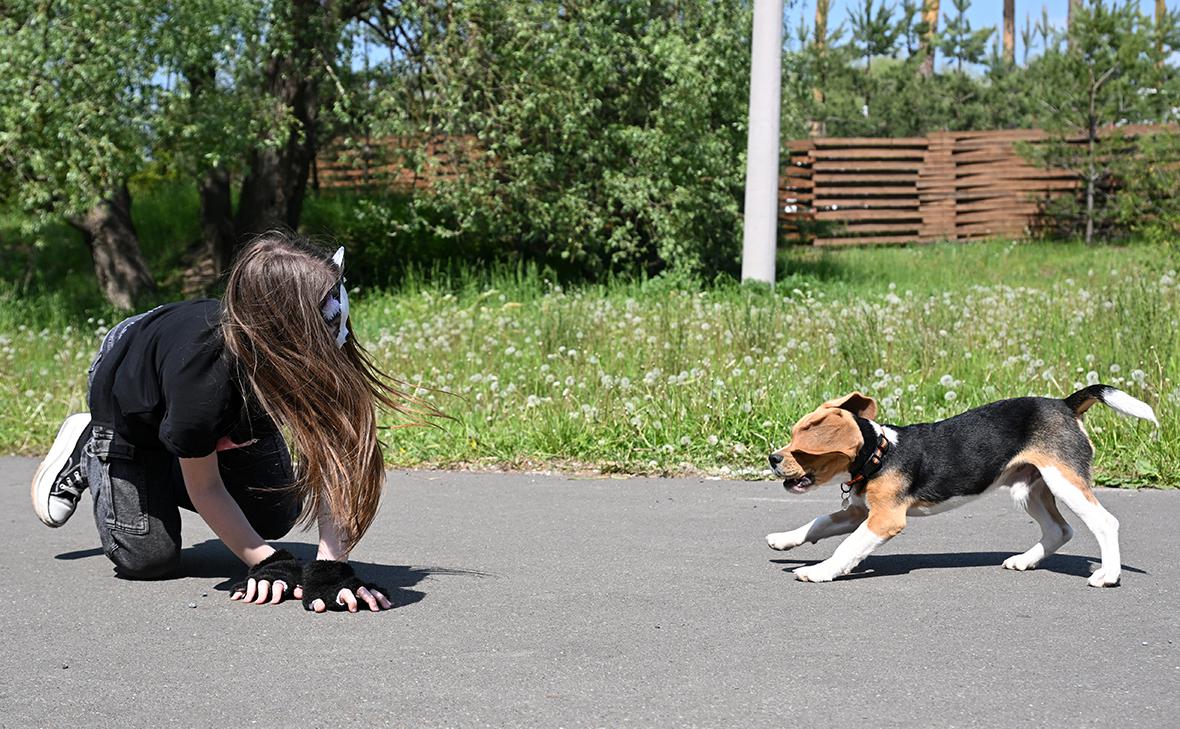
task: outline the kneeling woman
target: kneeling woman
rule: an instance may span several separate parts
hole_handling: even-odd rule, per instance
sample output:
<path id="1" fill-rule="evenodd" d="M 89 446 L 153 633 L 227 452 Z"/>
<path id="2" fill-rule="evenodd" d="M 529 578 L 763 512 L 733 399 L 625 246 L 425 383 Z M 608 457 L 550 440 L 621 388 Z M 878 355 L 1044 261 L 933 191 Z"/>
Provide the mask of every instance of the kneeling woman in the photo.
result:
<path id="1" fill-rule="evenodd" d="M 195 510 L 232 552 L 249 567 L 248 580 L 232 590 L 232 599 L 271 605 L 293 596 L 313 611 L 391 608 L 385 593 L 357 578 L 345 559 L 374 520 L 385 478 L 376 422 L 376 406 L 407 413 L 409 399 L 390 384 L 349 334 L 347 293 L 342 281 L 343 248 L 333 257 L 300 237 L 270 232 L 246 246 L 231 269 L 223 299 L 170 303 L 122 321 L 107 334 L 89 372 L 89 412 L 68 417 L 32 482 L 33 510 L 46 525 L 59 527 L 71 517 L 84 490 L 90 489 L 102 548 L 123 578 L 148 579 L 169 575 L 180 563 L 180 508 Z M 303 566 L 288 551 L 268 546 L 298 523 L 319 523 L 318 559 Z M 296 467 L 279 427 L 293 437 Z"/>

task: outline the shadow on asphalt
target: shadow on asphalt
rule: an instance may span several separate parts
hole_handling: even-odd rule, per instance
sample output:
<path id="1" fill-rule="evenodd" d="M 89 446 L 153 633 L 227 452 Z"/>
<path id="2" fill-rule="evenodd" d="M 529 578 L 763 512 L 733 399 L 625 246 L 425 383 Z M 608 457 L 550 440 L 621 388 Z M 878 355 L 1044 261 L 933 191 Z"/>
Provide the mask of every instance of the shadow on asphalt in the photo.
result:
<path id="1" fill-rule="evenodd" d="M 492 575 L 483 572 L 439 567 L 417 567 L 405 565 L 389 565 L 349 560 L 364 581 L 380 585 L 396 609 L 423 600 L 426 593 L 411 589 L 428 577 L 437 575 L 452 576 L 487 577 Z M 226 593 L 246 576 L 245 567 L 220 540 L 210 539 L 182 550 L 180 568 L 170 579 L 190 577 L 211 579 L 224 578 L 213 588 Z M 315 559 L 316 546 L 303 543 L 272 542 L 273 546 L 285 548 L 302 561 Z M 102 548 L 92 548 L 57 554 L 55 559 L 68 561 L 103 556 Z"/>
<path id="2" fill-rule="evenodd" d="M 852 579 L 905 574 L 919 569 L 942 569 L 991 566 L 1000 567 L 1004 560 L 1016 552 L 991 552 L 924 553 L 869 556 L 851 573 L 840 579 Z M 1072 576 L 1088 577 L 1100 560 L 1087 556 L 1054 554 L 1045 559 L 1036 569 Z M 789 572 L 797 567 L 814 564 L 822 560 L 788 559 L 771 559 L 771 563 L 789 565 L 784 571 Z M 1130 573 L 1147 574 L 1144 570 L 1124 565 L 1122 569 Z"/>

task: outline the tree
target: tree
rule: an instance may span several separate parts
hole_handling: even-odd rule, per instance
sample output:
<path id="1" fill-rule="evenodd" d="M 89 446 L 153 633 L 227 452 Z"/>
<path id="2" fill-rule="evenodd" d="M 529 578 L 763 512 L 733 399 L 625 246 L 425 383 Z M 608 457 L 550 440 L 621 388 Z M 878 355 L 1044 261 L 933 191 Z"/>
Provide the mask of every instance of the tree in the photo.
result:
<path id="1" fill-rule="evenodd" d="M 738 253 L 751 15 L 749 3 L 716 3 L 705 0 L 631 3 L 598 0 L 562 5 L 478 0 L 449 6 L 410 8 L 388 16 L 390 22 L 408 23 L 424 62 L 414 70 L 425 90 L 421 117 L 412 120 L 426 137 L 438 139 L 462 163 L 462 178 L 439 178 L 429 192 L 415 197 L 416 222 L 454 240 L 457 252 L 475 246 L 537 259 L 594 277 L 612 270 L 681 270 L 689 273 L 733 269 Z M 803 128 L 789 103 L 783 128 L 797 135 Z M 406 129 L 408 122 L 391 114 L 378 129 Z M 427 157 L 420 162 L 427 171 L 438 162 Z"/>
<path id="2" fill-rule="evenodd" d="M 1003 45 L 1003 58 L 1006 63 L 1011 64 L 1015 64 L 1015 0 L 1004 0 L 1003 15 L 1003 29 L 1002 33 Z"/>
<path id="3" fill-rule="evenodd" d="M 1082 184 L 1083 198 L 1080 219 L 1086 243 L 1093 242 L 1096 227 L 1107 225 L 1113 205 L 1119 163 L 1137 157 L 1134 144 L 1119 133 L 1116 125 L 1131 122 L 1163 121 L 1170 112 L 1170 93 L 1159 93 L 1168 80 L 1161 78 L 1155 62 L 1152 22 L 1132 4 L 1109 4 L 1103 0 L 1092 0 L 1088 5 L 1074 8 L 1068 33 L 1070 40 L 1064 50 L 1050 48 L 1036 65 L 1034 77 L 1036 93 L 1045 113 L 1041 117 L 1043 126 L 1052 133 L 1049 140 L 1031 153 L 1042 163 L 1076 171 Z M 1080 128 L 1082 143 L 1072 141 Z"/>
<path id="4" fill-rule="evenodd" d="M 891 56 L 895 53 L 899 36 L 901 31 L 892 18 L 894 8 L 882 0 L 880 7 L 875 5 L 876 0 L 864 0 L 860 10 L 849 10 L 849 19 L 852 35 L 852 43 L 864 60 L 866 78 L 871 72 L 873 56 Z"/>
<path id="5" fill-rule="evenodd" d="M 0 169 L 5 179 L 0 184 L 0 197 L 29 214 L 28 224 L 34 228 L 63 217 L 80 232 L 92 255 L 96 277 L 107 300 L 120 309 L 131 309 L 136 299 L 155 288 L 132 223 L 128 179 L 146 163 L 157 90 L 150 81 L 156 70 L 153 38 L 162 4 L 118 0 L 48 3 L 35 0 L 11 0 L 0 13 L 0 36 L 5 38 L 0 59 Z"/>
<path id="6" fill-rule="evenodd" d="M 985 58 L 988 41 L 996 29 L 988 28 L 974 31 L 966 14 L 971 4 L 971 0 L 952 0 L 956 15 L 943 17 L 945 29 L 941 35 L 940 49 L 947 56 L 956 60 L 956 70 L 962 73 L 963 63 L 978 64 Z"/>
<path id="7" fill-rule="evenodd" d="M 933 74 L 937 46 L 936 39 L 938 28 L 938 21 L 940 4 L 938 0 L 925 0 L 923 7 L 923 21 L 926 26 L 927 30 L 923 37 L 920 72 L 923 77 L 930 78 Z"/>

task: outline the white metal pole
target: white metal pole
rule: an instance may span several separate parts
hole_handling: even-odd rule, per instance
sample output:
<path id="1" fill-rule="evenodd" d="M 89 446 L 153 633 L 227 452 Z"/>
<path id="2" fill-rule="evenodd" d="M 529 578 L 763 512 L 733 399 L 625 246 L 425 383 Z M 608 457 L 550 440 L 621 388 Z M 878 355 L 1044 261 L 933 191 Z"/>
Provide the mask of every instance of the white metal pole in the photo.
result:
<path id="1" fill-rule="evenodd" d="M 781 71 L 783 0 L 754 0 L 749 114 L 742 264 L 741 279 L 774 283 L 778 208 Z"/>

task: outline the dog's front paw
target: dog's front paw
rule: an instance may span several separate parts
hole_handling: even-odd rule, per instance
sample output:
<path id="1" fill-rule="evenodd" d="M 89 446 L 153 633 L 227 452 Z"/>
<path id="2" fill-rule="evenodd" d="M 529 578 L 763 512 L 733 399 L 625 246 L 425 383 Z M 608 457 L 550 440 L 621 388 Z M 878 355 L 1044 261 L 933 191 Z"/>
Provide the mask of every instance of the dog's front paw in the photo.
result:
<path id="1" fill-rule="evenodd" d="M 822 563 L 818 564 L 796 568 L 793 573 L 797 580 L 811 582 L 831 582 L 837 575 L 835 572 L 825 567 Z"/>
<path id="2" fill-rule="evenodd" d="M 1008 558 L 1003 562 L 1002 567 L 1009 570 L 1024 571 L 1034 569 L 1037 565 L 1039 561 L 1035 556 L 1031 556 L 1027 553 L 1022 553 Z"/>
<path id="3" fill-rule="evenodd" d="M 766 540 L 769 547 L 774 550 L 785 551 L 792 549 L 802 544 L 804 540 L 800 538 L 794 531 L 789 532 L 773 533 L 766 535 Z"/>
<path id="4" fill-rule="evenodd" d="M 1117 586 L 1120 581 L 1120 573 L 1119 569 L 1107 570 L 1100 568 L 1092 574 L 1088 580 L 1089 587 L 1110 587 Z"/>

